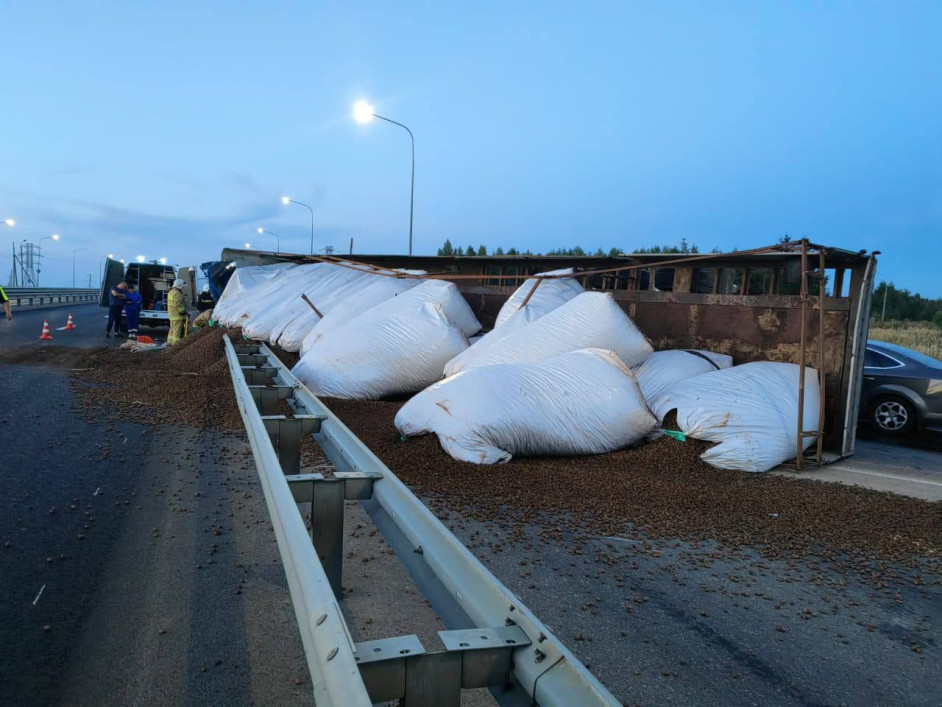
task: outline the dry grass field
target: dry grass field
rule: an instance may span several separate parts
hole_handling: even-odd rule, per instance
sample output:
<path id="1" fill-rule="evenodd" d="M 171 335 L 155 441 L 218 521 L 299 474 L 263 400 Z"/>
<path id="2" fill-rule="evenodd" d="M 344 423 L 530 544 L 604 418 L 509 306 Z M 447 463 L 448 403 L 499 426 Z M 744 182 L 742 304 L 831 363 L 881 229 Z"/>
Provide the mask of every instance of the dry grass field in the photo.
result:
<path id="1" fill-rule="evenodd" d="M 870 327 L 869 338 L 873 340 L 889 342 L 924 353 L 942 361 L 942 329 L 928 322 L 917 322 L 893 320 L 872 320 Z"/>

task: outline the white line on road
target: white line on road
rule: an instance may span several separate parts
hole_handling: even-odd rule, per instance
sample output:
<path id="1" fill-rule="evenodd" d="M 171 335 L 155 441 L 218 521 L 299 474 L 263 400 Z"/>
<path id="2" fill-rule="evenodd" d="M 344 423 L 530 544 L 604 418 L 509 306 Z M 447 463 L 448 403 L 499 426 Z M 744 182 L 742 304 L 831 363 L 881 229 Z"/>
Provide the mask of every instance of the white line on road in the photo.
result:
<path id="1" fill-rule="evenodd" d="M 32 604 L 35 607 L 40 598 L 44 590 L 46 585 L 44 584 L 39 591 L 36 596 Z"/>
<path id="2" fill-rule="evenodd" d="M 101 489 L 99 486 L 93 494 L 93 496 L 95 496 L 99 495 Z"/>

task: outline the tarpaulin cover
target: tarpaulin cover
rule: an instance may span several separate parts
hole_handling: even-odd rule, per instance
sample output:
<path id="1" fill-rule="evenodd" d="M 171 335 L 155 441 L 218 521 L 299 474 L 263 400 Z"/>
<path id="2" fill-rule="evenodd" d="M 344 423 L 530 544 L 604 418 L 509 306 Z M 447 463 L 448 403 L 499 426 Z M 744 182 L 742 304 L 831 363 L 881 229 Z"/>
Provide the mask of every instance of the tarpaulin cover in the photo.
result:
<path id="1" fill-rule="evenodd" d="M 488 366 L 465 371 L 435 384 L 414 396 L 398 412 L 394 422 L 401 434 L 411 436 L 434 432 L 447 453 L 456 459 L 479 464 L 506 462 L 516 455 L 580 455 L 610 452 L 635 443 L 657 432 L 657 422 L 647 408 L 634 375 L 613 351 L 585 349 L 564 353 L 532 363 Z"/>
<path id="2" fill-rule="evenodd" d="M 440 304 L 429 302 L 418 304 L 407 300 L 407 295 L 419 288 L 415 288 L 387 302 L 395 304 L 378 317 L 359 317 L 346 325 L 335 329 L 313 344 L 292 371 L 315 395 L 343 398 L 376 399 L 387 395 L 418 391 L 441 378 L 445 363 L 468 346 L 467 339 L 460 329 L 450 322 Z"/>
<path id="3" fill-rule="evenodd" d="M 534 321 L 493 342 L 476 356 L 466 355 L 449 362 L 445 370 L 447 376 L 477 367 L 509 363 L 529 363 L 558 354 L 585 348 L 612 349 L 628 367 L 642 363 L 652 352 L 651 344 L 614 300 L 610 293 L 584 292 Z M 477 346 L 487 342 L 482 339 Z"/>
<path id="4" fill-rule="evenodd" d="M 660 422 L 669 410 L 662 410 L 660 402 L 669 389 L 679 381 L 712 371 L 732 367 L 732 356 L 701 350 L 667 350 L 655 352 L 640 365 L 633 369 L 648 405 Z"/>
<path id="5" fill-rule="evenodd" d="M 659 404 L 659 410 L 667 411 L 677 408 L 677 423 L 686 436 L 721 443 L 701 455 L 701 459 L 720 468 L 759 472 L 766 471 L 796 456 L 799 376 L 799 366 L 795 364 L 768 362 L 753 362 L 688 378 L 673 385 Z M 817 371 L 806 367 L 803 424 L 805 431 L 817 431 L 820 396 Z M 803 443 L 803 450 L 815 443 L 816 437 L 808 436 Z"/>

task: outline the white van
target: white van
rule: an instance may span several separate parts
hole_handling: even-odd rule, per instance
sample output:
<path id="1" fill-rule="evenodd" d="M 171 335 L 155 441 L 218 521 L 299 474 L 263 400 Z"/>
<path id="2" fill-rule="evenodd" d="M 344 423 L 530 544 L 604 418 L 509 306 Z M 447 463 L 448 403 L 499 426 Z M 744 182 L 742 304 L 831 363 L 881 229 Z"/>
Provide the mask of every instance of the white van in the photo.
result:
<path id="1" fill-rule="evenodd" d="M 184 302 L 188 311 L 195 309 L 196 295 L 196 271 L 194 267 L 184 267 L 176 268 L 170 265 L 163 265 L 156 262 L 124 264 L 117 260 L 108 259 L 104 270 L 99 305 L 107 308 L 110 303 L 110 290 L 122 281 L 135 286 L 142 296 L 143 306 L 140 315 L 140 325 L 151 327 L 169 327 L 169 315 L 167 309 L 167 296 L 174 280 L 178 278 L 184 280 Z M 126 330 L 126 319 L 122 316 L 122 330 Z"/>

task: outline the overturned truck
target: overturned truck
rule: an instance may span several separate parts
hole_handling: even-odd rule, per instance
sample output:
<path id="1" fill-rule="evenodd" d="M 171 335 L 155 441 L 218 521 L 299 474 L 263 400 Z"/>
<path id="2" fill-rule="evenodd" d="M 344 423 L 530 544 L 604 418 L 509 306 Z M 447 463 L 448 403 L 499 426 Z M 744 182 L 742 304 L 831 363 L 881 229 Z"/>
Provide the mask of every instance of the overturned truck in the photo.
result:
<path id="1" fill-rule="evenodd" d="M 824 392 L 819 451 L 825 458 L 853 454 L 863 361 L 877 253 L 854 252 L 801 241 L 734 253 L 621 255 L 617 257 L 515 256 L 462 256 L 346 255 L 343 260 L 381 268 L 424 271 L 433 277 L 448 279 L 456 285 L 485 329 L 492 327 L 502 305 L 529 275 L 570 267 L 586 290 L 607 291 L 649 338 L 656 349 L 706 349 L 731 356 L 735 365 L 759 360 L 812 365 L 823 373 Z M 225 249 L 221 257 L 230 270 L 242 266 L 331 261 L 337 258 Z"/>

